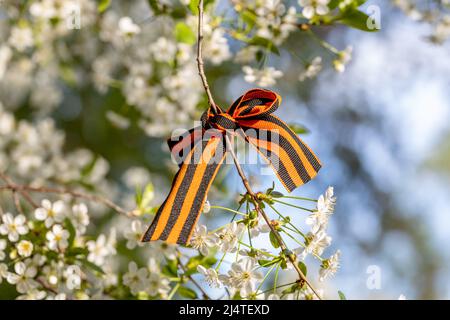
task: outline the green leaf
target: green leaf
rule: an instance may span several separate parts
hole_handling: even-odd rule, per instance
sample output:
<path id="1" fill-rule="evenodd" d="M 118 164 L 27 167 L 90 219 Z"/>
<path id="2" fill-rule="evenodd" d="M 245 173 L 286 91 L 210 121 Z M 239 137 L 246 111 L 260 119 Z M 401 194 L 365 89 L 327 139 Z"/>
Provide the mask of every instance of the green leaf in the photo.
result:
<path id="1" fill-rule="evenodd" d="M 200 264 L 201 265 L 207 269 L 213 266 L 217 261 L 217 260 L 213 255 L 207 257 L 200 255 L 190 258 L 186 265 L 186 275 L 191 275 L 195 273 L 197 273 L 197 268 Z"/>
<path id="2" fill-rule="evenodd" d="M 259 63 L 263 61 L 264 56 L 264 52 L 262 50 L 258 50 L 255 55 L 256 59 L 257 62 Z"/>
<path id="3" fill-rule="evenodd" d="M 272 197 L 279 198 L 283 197 L 285 195 L 282 193 L 277 191 L 273 191 L 271 194 Z"/>
<path id="4" fill-rule="evenodd" d="M 340 300 L 346 300 L 346 297 L 342 291 L 338 291 L 338 293 Z"/>
<path id="5" fill-rule="evenodd" d="M 349 9 L 342 13 L 341 17 L 337 19 L 340 22 L 346 25 L 363 31 L 372 32 L 378 31 L 377 29 L 368 27 L 368 22 L 370 18 L 368 15 L 361 11 L 353 9 Z"/>
<path id="6" fill-rule="evenodd" d="M 258 263 L 260 266 L 264 266 L 270 263 L 271 262 L 273 261 L 269 260 L 261 259 L 257 261 L 259 262 Z"/>
<path id="7" fill-rule="evenodd" d="M 188 6 L 190 10 L 194 15 L 198 15 L 198 5 L 199 1 L 197 0 L 191 0 Z M 208 6 L 209 5 L 215 1 L 213 0 L 205 0 L 204 3 L 204 9 L 205 11 Z"/>
<path id="8" fill-rule="evenodd" d="M 111 3 L 111 0 L 100 0 L 98 5 L 97 8 L 98 12 L 101 13 L 102 13 L 107 10 Z"/>
<path id="9" fill-rule="evenodd" d="M 217 261 L 217 259 L 216 257 L 212 255 L 212 256 L 205 257 L 202 262 L 202 265 L 209 268 L 213 266 Z"/>
<path id="10" fill-rule="evenodd" d="M 79 247 L 75 247 L 70 249 L 67 254 L 69 256 L 77 256 L 82 255 L 86 256 L 89 252 L 87 248 Z"/>
<path id="11" fill-rule="evenodd" d="M 339 3 L 343 1 L 344 0 L 332 0 L 328 3 L 328 7 L 331 11 L 332 10 L 338 7 Z"/>
<path id="12" fill-rule="evenodd" d="M 80 260 L 83 265 L 88 268 L 92 270 L 102 274 L 103 276 L 105 273 L 100 267 L 95 264 L 91 262 L 86 259 L 81 259 L 83 260 Z"/>
<path id="13" fill-rule="evenodd" d="M 295 284 L 293 285 L 288 288 L 283 290 L 282 293 L 283 295 L 286 294 L 294 293 L 298 288 L 298 284 Z"/>
<path id="14" fill-rule="evenodd" d="M 158 0 L 148 0 L 149 5 L 152 10 L 156 15 L 161 14 L 164 10 L 164 5 L 161 5 Z"/>
<path id="15" fill-rule="evenodd" d="M 187 269 L 196 269 L 199 264 L 201 264 L 201 262 L 203 258 L 203 256 L 199 255 L 197 256 L 191 257 L 187 263 L 186 266 Z"/>
<path id="16" fill-rule="evenodd" d="M 73 245 L 75 238 L 76 234 L 76 230 L 71 221 L 69 218 L 66 218 L 65 221 L 65 226 L 68 232 L 69 232 L 69 236 L 68 240 L 69 248 Z"/>
<path id="17" fill-rule="evenodd" d="M 254 45 L 262 47 L 269 50 L 273 53 L 277 55 L 280 55 L 280 53 L 278 49 L 274 43 L 270 40 L 265 38 L 256 36 L 252 39 L 249 42 L 250 45 Z"/>
<path id="18" fill-rule="evenodd" d="M 298 264 L 299 267 L 302 272 L 306 277 L 307 274 L 307 266 L 301 261 L 299 261 Z"/>
<path id="19" fill-rule="evenodd" d="M 153 208 L 152 209 L 149 205 L 152 200 L 153 200 L 154 196 L 154 188 L 153 184 L 149 183 L 149 185 L 148 183 L 142 192 L 139 186 L 136 189 L 135 196 L 135 200 L 137 207 L 140 211 L 142 213 L 151 213 Z"/>
<path id="20" fill-rule="evenodd" d="M 291 123 L 293 124 L 288 124 L 289 128 L 297 134 L 306 134 L 310 133 L 310 130 L 305 127 L 305 126 L 298 124 Z"/>
<path id="21" fill-rule="evenodd" d="M 258 260 L 258 264 L 263 267 L 268 267 L 273 265 L 279 262 L 281 260 L 278 258 L 276 258 L 272 260 L 266 260 L 264 259 Z"/>
<path id="22" fill-rule="evenodd" d="M 283 220 L 282 221 L 286 224 L 290 223 L 291 219 L 290 216 L 285 216 Z"/>
<path id="23" fill-rule="evenodd" d="M 242 300 L 242 298 L 239 291 L 237 292 L 233 295 L 232 300 Z"/>
<path id="24" fill-rule="evenodd" d="M 198 0 L 191 0 L 188 6 L 190 10 L 194 15 L 198 15 Z"/>
<path id="25" fill-rule="evenodd" d="M 266 190 L 266 194 L 269 195 L 273 192 L 275 187 L 275 183 L 273 182 L 272 181 L 272 186 Z"/>
<path id="26" fill-rule="evenodd" d="M 137 207 L 141 208 L 142 198 L 142 193 L 139 187 L 136 188 L 135 196 L 135 200 Z"/>
<path id="27" fill-rule="evenodd" d="M 180 286 L 178 290 L 179 295 L 188 299 L 196 299 L 197 297 L 197 293 L 192 289 L 188 288 L 184 286 Z"/>
<path id="28" fill-rule="evenodd" d="M 251 29 L 255 24 L 257 20 L 257 18 L 256 14 L 250 11 L 246 10 L 245 11 L 241 13 L 241 17 L 244 22 L 246 23 L 248 28 Z"/>
<path id="29" fill-rule="evenodd" d="M 191 29 L 188 25 L 183 22 L 180 22 L 176 24 L 175 31 L 175 36 L 177 41 L 182 43 L 186 43 L 191 45 L 195 43 L 196 41 L 196 35 Z"/>
<path id="30" fill-rule="evenodd" d="M 162 273 L 163 273 L 169 276 L 178 277 L 178 268 L 177 261 L 176 259 L 174 260 L 169 260 L 166 265 L 162 268 Z"/>
<path id="31" fill-rule="evenodd" d="M 58 259 L 58 253 L 54 251 L 51 250 L 45 253 L 45 254 L 48 260 L 53 260 Z"/>
<path id="32" fill-rule="evenodd" d="M 143 209 L 146 209 L 154 197 L 154 189 L 153 184 L 149 183 L 145 188 L 142 194 L 142 198 L 140 203 L 140 207 Z"/>
<path id="33" fill-rule="evenodd" d="M 270 241 L 273 247 L 275 248 L 279 248 L 279 244 L 277 239 L 274 233 L 271 231 L 269 235 Z"/>

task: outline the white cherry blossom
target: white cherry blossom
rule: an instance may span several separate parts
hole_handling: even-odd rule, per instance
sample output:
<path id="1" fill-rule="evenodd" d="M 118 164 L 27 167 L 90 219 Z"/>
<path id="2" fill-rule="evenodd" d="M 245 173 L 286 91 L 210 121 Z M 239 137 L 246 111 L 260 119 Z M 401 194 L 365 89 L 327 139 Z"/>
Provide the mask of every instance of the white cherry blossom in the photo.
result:
<path id="1" fill-rule="evenodd" d="M 340 250 L 337 250 L 335 254 L 334 254 L 329 258 L 322 262 L 321 268 L 319 271 L 319 281 L 323 282 L 325 279 L 335 274 L 337 271 L 340 265 L 340 254 L 341 254 Z"/>
<path id="2" fill-rule="evenodd" d="M 18 253 L 21 257 L 27 257 L 31 256 L 34 247 L 32 243 L 30 241 L 26 240 L 22 240 L 16 245 Z"/>
<path id="3" fill-rule="evenodd" d="M 37 219 L 45 222 L 45 227 L 49 228 L 56 223 L 60 223 L 64 220 L 65 216 L 65 206 L 63 201 L 59 200 L 53 203 L 45 198 L 41 203 L 41 207 L 36 209 L 34 213 L 36 218 Z"/>
<path id="4" fill-rule="evenodd" d="M 135 262 L 130 262 L 128 266 L 128 272 L 124 274 L 123 279 L 123 285 L 128 286 L 133 294 L 137 294 L 142 291 L 145 291 L 146 287 L 146 282 L 148 278 L 148 269 L 144 268 L 139 268 Z"/>
<path id="5" fill-rule="evenodd" d="M 294 251 L 299 255 L 302 260 L 309 254 L 312 254 L 320 256 L 323 252 L 325 248 L 326 248 L 331 244 L 332 238 L 326 234 L 325 230 L 320 230 L 316 233 L 309 232 L 306 236 L 307 240 L 304 248 L 299 248 Z"/>
<path id="6" fill-rule="evenodd" d="M 37 269 L 30 263 L 20 262 L 14 263 L 14 273 L 8 273 L 7 278 L 8 283 L 15 285 L 19 293 L 26 293 L 32 289 L 37 288 L 37 283 L 34 279 L 37 274 Z"/>
<path id="7" fill-rule="evenodd" d="M 233 263 L 227 275 L 221 275 L 220 278 L 225 284 L 239 291 L 242 297 L 246 297 L 254 293 L 256 289 L 256 283 L 262 279 L 263 277 L 262 273 L 256 270 L 257 265 L 255 260 L 252 258 L 244 258 L 236 262 Z"/>
<path id="8" fill-rule="evenodd" d="M 218 231 L 215 235 L 217 239 L 219 249 L 223 252 L 235 252 L 237 249 L 237 245 L 239 240 L 245 229 L 245 225 L 241 223 L 232 222 L 225 227 Z"/>
<path id="9" fill-rule="evenodd" d="M 57 224 L 55 224 L 51 229 L 51 230 L 47 232 L 46 237 L 46 238 L 48 242 L 48 246 L 51 250 L 60 251 L 61 251 L 67 248 L 69 244 L 68 241 L 70 235 L 68 231 L 64 229 L 61 225 Z"/>
<path id="10" fill-rule="evenodd" d="M 17 242 L 20 236 L 28 233 L 29 229 L 26 223 L 26 219 L 24 215 L 20 214 L 14 217 L 11 213 L 5 213 L 2 217 L 2 222 L 3 222 L 0 226 L 0 234 L 7 235 L 9 241 L 13 242 Z"/>
<path id="11" fill-rule="evenodd" d="M 262 69 L 256 69 L 249 66 L 244 66 L 242 69 L 245 74 L 244 78 L 247 82 L 251 83 L 255 83 L 259 86 L 263 87 L 267 87 L 272 86 L 276 84 L 276 80 L 283 76 L 283 71 L 277 70 L 273 67 L 266 67 Z"/>
<path id="12" fill-rule="evenodd" d="M 34 42 L 33 34 L 31 29 L 27 27 L 14 27 L 11 32 L 11 34 L 9 40 L 9 44 L 13 47 L 17 49 L 19 51 L 23 51 L 32 46 L 33 46 Z"/>
<path id="13" fill-rule="evenodd" d="M 204 276 L 206 283 L 211 287 L 215 288 L 219 288 L 223 285 L 216 270 L 212 268 L 207 269 L 201 265 L 197 266 L 197 271 Z"/>
<path id="14" fill-rule="evenodd" d="M 79 234 L 84 234 L 86 231 L 86 229 L 90 222 L 90 219 L 88 213 L 88 209 L 86 205 L 82 203 L 81 204 L 77 204 L 73 206 L 72 207 L 72 213 L 70 216 L 72 222 L 75 228 Z"/>
<path id="15" fill-rule="evenodd" d="M 146 230 L 145 227 L 140 220 L 133 220 L 131 223 L 130 227 L 124 232 L 124 236 L 127 240 L 126 247 L 131 250 L 133 249 L 137 246 L 143 246 L 144 244 L 141 240 L 142 236 Z"/>
<path id="16" fill-rule="evenodd" d="M 299 0 L 299 5 L 303 7 L 302 12 L 303 16 L 308 19 L 309 19 L 316 15 L 324 15 L 328 13 L 329 11 L 328 4 L 331 0 Z"/>
<path id="17" fill-rule="evenodd" d="M 6 256 L 5 252 L 4 252 L 7 246 L 7 241 L 4 239 L 0 239 L 0 261 L 3 261 L 4 260 Z"/>
<path id="18" fill-rule="evenodd" d="M 209 253 L 210 248 L 214 247 L 216 244 L 217 240 L 213 234 L 208 233 L 207 227 L 204 225 L 196 225 L 194 231 L 194 232 L 190 240 L 190 245 L 195 249 L 199 250 L 202 255 L 207 256 Z"/>

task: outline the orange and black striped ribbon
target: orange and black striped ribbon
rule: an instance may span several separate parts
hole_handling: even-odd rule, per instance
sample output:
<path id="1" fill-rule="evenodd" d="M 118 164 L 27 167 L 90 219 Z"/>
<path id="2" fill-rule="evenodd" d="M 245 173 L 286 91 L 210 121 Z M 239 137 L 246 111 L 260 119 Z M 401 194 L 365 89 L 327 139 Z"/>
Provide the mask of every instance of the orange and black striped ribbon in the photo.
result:
<path id="1" fill-rule="evenodd" d="M 234 102 L 226 112 L 222 110 L 216 115 L 210 108 L 202 116 L 202 125 L 189 130 L 184 136 L 168 141 L 173 157 L 180 159 L 180 168 L 173 181 L 169 195 L 159 209 L 151 225 L 143 237 L 142 241 L 162 240 L 170 243 L 187 244 L 190 238 L 195 225 L 200 216 L 209 189 L 223 161 L 227 149 L 225 135 L 235 131 L 248 142 L 256 147 L 258 151 L 270 164 L 284 186 L 289 192 L 314 178 L 321 167 L 320 161 L 305 143 L 282 121 L 272 114 L 278 107 L 281 102 L 281 97 L 272 91 L 260 89 L 254 89 L 247 92 Z"/>

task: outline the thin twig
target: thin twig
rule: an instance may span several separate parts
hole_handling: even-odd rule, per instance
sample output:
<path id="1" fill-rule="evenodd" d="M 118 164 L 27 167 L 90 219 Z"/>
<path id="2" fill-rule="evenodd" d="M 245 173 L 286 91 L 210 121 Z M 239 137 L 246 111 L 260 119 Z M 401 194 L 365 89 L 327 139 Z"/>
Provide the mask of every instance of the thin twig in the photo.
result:
<path id="1" fill-rule="evenodd" d="M 32 207 L 37 208 L 38 206 L 31 197 L 28 193 L 22 190 L 17 190 L 26 200 L 30 203 Z M 6 182 L 8 186 L 12 186 L 11 187 L 16 185 L 13 180 L 4 173 L 0 171 L 0 178 Z M 16 190 L 9 188 L 14 192 L 16 191 Z"/>
<path id="2" fill-rule="evenodd" d="M 240 177 L 248 194 L 252 198 L 255 209 L 263 218 L 273 233 L 281 249 L 286 255 L 303 282 L 307 284 L 317 297 L 321 300 L 321 297 L 307 279 L 297 264 L 296 257 L 291 251 L 289 251 L 284 241 L 278 232 L 272 224 L 264 211 L 259 205 L 259 200 L 253 191 L 240 165 L 236 155 L 232 147 L 227 147 L 232 145 L 227 133 L 225 135 L 227 148 L 231 155 Z M 203 67 L 202 51 L 203 29 L 203 0 L 200 0 L 198 7 L 199 14 L 197 54 L 197 61 L 199 73 L 201 79 L 208 98 L 209 105 L 218 113 L 218 109 L 213 99 Z"/>
<path id="3" fill-rule="evenodd" d="M 203 86 L 207 95 L 209 104 L 213 109 L 215 113 L 220 113 L 215 103 L 209 87 L 209 86 L 204 70 L 204 64 L 202 54 L 203 30 L 203 0 L 200 0 L 198 6 L 199 15 L 198 20 L 198 31 L 197 54 L 197 63 L 199 75 L 202 81 Z"/>
<path id="4" fill-rule="evenodd" d="M 38 277 L 37 279 L 36 277 L 36 280 L 42 287 L 48 291 L 52 292 L 53 294 L 57 295 L 58 293 L 55 289 L 48 285 L 46 283 L 42 278 Z"/>
<path id="5" fill-rule="evenodd" d="M 18 194 L 14 189 L 12 192 L 13 196 L 14 204 L 17 210 L 20 214 L 24 215 L 24 212 L 20 203 L 20 199 Z"/>
<path id="6" fill-rule="evenodd" d="M 46 283 L 42 278 L 37 278 L 36 281 L 46 290 L 52 292 L 55 296 L 59 294 L 59 292 L 55 289 L 48 285 Z M 67 295 L 66 300 L 73 300 L 73 298 Z"/>
<path id="7" fill-rule="evenodd" d="M 81 198 L 89 201 L 101 203 L 113 210 L 117 212 L 128 216 L 129 212 L 114 203 L 110 200 L 101 196 L 96 195 L 92 195 L 79 192 L 68 189 L 51 188 L 43 187 L 33 187 L 26 185 L 20 185 L 15 187 L 20 190 L 25 190 L 30 192 L 45 193 L 49 193 L 64 194 L 69 195 L 76 198 Z"/>
<path id="8" fill-rule="evenodd" d="M 45 289 L 52 292 L 52 293 L 57 294 L 59 293 L 54 289 L 46 284 L 42 279 L 38 278 L 36 279 L 39 284 Z"/>
<path id="9" fill-rule="evenodd" d="M 6 176 L 5 174 L 0 172 L 0 177 L 8 184 L 0 186 L 0 190 L 5 189 L 10 190 L 14 192 L 17 191 L 35 207 L 38 207 L 31 198 L 27 192 L 40 193 L 49 193 L 62 194 L 69 195 L 75 198 L 79 198 L 94 202 L 100 203 L 119 213 L 130 216 L 130 212 L 124 209 L 108 199 L 98 195 L 92 195 L 68 189 L 59 188 L 43 187 L 34 187 L 27 185 L 22 185 L 14 184 L 11 179 Z"/>

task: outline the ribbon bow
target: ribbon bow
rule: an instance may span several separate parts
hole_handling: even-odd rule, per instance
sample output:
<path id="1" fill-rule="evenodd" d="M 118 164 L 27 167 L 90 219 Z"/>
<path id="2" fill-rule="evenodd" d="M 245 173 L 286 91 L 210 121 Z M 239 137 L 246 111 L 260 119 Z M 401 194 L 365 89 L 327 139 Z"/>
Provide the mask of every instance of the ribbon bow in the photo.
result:
<path id="1" fill-rule="evenodd" d="M 227 149 L 225 135 L 234 130 L 248 142 L 256 147 L 258 151 L 270 164 L 284 186 L 289 192 L 314 178 L 321 167 L 320 162 L 313 153 L 284 122 L 272 114 L 278 107 L 282 98 L 277 94 L 271 91 L 260 89 L 254 89 L 247 92 L 235 101 L 226 112 L 219 108 L 219 112 L 215 114 L 210 108 L 203 114 L 201 119 L 202 125 L 191 129 L 179 139 L 173 139 L 168 141 L 172 155 L 181 159 L 180 168 L 173 181 L 170 193 L 159 209 L 152 223 L 144 235 L 142 241 L 164 240 L 169 243 L 187 244 L 204 205 L 207 193 L 223 161 Z"/>

